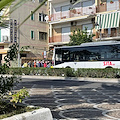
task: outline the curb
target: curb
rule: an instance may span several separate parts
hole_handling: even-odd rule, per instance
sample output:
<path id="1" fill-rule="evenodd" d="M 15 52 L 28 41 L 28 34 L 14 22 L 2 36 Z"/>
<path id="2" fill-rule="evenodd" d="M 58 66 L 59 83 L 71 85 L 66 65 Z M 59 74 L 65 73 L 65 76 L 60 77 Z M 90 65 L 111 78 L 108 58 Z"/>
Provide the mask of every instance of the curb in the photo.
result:
<path id="1" fill-rule="evenodd" d="M 120 82 L 120 78 L 96 78 L 82 77 L 68 77 L 54 76 L 41 76 L 37 75 L 39 76 L 33 75 L 21 75 L 23 76 L 19 75 L 15 75 L 19 78 L 23 78 L 28 79 L 26 78 L 33 79 L 40 79 L 44 80 L 42 79 L 46 80 L 50 79 L 48 80 L 66 80 L 81 81 L 87 81 L 90 82 L 88 81 L 93 82 L 106 82 L 115 83 L 119 83 Z M 7 77 L 5 76 L 9 77 L 13 75 L 11 75 L 0 75 L 0 76 Z"/>
<path id="2" fill-rule="evenodd" d="M 35 110 L 31 112 L 21 113 L 23 114 L 14 115 L 14 116 L 2 119 L 0 119 L 1 120 L 53 120 L 51 112 L 49 108 L 40 108 L 42 109 Z"/>
<path id="3" fill-rule="evenodd" d="M 60 80 L 67 80 L 80 81 L 84 81 L 97 82 L 106 82 L 119 83 L 120 82 L 120 78 L 94 78 L 80 77 L 64 77 L 50 76 L 34 76 L 24 75 L 26 76 L 21 76 L 21 78 L 27 78 L 34 79 L 32 78 L 36 79 L 40 79 L 44 80 L 42 79 L 46 80 L 50 79 L 51 80 L 57 80 L 55 79 Z"/>

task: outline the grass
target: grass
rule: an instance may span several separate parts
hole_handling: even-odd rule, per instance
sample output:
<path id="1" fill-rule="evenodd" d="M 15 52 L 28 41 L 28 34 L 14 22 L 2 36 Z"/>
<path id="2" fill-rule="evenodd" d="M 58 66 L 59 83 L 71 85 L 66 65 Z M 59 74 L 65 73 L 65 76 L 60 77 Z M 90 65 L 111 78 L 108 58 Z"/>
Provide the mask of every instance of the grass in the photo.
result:
<path id="1" fill-rule="evenodd" d="M 1 101 L 0 102 L 0 119 L 1 119 L 12 116 L 18 114 L 25 113 L 23 112 L 28 112 L 32 111 L 36 109 L 39 109 L 39 107 L 32 108 L 25 106 L 16 105 L 16 106 L 15 108 L 12 104 Z"/>

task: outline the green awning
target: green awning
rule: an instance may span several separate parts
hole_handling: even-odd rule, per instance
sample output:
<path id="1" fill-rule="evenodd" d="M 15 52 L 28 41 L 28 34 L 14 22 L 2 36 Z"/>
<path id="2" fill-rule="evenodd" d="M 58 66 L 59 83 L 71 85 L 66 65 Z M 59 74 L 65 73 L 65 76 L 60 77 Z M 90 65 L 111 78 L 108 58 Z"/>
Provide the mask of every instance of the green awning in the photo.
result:
<path id="1" fill-rule="evenodd" d="M 113 13 L 102 14 L 98 14 L 96 18 L 97 26 L 94 28 L 99 29 L 101 29 L 99 28 L 103 29 L 110 28 L 114 28 L 119 27 L 119 12 L 111 12 Z M 100 26 L 101 23 L 101 27 Z M 100 23 L 100 21 L 101 21 L 101 22 Z"/>

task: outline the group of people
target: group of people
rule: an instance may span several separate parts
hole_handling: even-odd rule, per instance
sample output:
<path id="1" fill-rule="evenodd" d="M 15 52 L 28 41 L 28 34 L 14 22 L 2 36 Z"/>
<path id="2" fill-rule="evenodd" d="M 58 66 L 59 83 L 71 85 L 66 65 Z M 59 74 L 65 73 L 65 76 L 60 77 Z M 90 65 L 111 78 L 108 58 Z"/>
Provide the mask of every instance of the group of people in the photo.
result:
<path id="1" fill-rule="evenodd" d="M 22 68 L 27 67 L 42 67 L 46 68 L 47 67 L 48 68 L 52 66 L 52 62 L 43 60 L 36 60 L 32 61 L 28 61 L 30 62 L 25 61 L 22 65 Z"/>

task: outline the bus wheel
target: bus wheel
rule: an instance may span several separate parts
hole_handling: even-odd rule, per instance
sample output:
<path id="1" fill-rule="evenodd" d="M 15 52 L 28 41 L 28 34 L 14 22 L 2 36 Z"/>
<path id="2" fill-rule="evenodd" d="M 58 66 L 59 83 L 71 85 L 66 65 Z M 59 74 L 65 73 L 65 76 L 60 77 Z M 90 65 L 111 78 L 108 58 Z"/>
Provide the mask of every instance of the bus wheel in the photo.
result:
<path id="1" fill-rule="evenodd" d="M 69 66 L 65 67 L 68 68 L 72 68 Z"/>
<path id="2" fill-rule="evenodd" d="M 107 66 L 106 68 L 113 68 L 111 66 Z"/>

